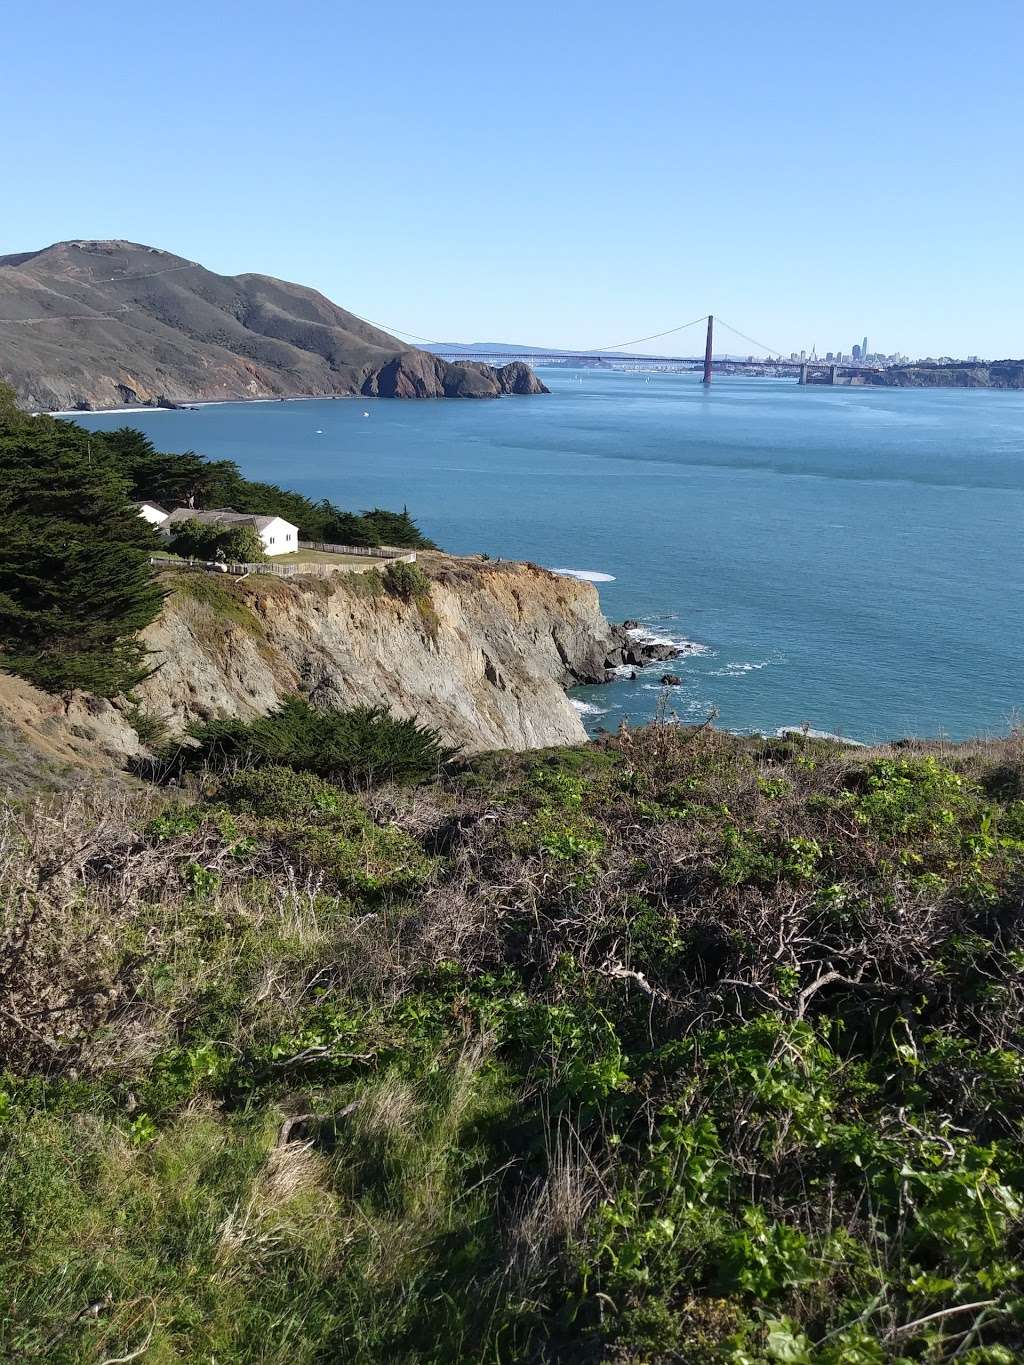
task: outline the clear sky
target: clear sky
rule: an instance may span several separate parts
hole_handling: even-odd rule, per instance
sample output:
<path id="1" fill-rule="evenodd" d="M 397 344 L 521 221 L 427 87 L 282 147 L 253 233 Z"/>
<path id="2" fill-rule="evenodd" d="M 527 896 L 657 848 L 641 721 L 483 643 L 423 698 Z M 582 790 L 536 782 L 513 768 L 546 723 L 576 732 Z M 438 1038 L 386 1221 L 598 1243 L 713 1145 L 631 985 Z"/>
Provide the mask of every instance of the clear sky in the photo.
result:
<path id="1" fill-rule="evenodd" d="M 923 354 L 1024 355 L 1024 171 L 1024 9 L 1018 0 L 866 0 L 861 4 L 571 0 L 439 4 L 191 0 L 149 5 L 43 0 L 6 9 L 0 107 L 5 164 L 0 252 L 23 251 L 69 237 L 122 237 L 162 247 L 225 273 L 259 271 L 310 284 L 360 315 L 429 339 L 604 346 L 713 312 L 775 348 L 847 349 L 866 333 L 873 348 Z"/>

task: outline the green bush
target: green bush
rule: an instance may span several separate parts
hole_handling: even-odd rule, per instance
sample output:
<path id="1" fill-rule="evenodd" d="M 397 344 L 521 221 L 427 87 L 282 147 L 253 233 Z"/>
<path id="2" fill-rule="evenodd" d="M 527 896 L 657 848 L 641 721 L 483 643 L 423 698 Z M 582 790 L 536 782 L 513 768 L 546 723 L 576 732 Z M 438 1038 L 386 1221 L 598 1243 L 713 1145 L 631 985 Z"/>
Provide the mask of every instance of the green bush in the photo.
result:
<path id="1" fill-rule="evenodd" d="M 168 727 L 167 722 L 163 717 L 156 716 L 143 710 L 139 705 L 133 704 L 125 713 L 125 717 L 135 732 L 141 743 L 145 745 L 159 745 L 166 735 Z"/>
<path id="2" fill-rule="evenodd" d="M 266 558 L 261 538 L 255 527 L 250 525 L 209 523 L 195 518 L 190 518 L 178 524 L 171 541 L 171 549 L 177 555 L 209 561 L 221 560 L 230 563 L 263 563 Z"/>
<path id="3" fill-rule="evenodd" d="M 302 698 L 292 698 L 267 716 L 248 723 L 235 720 L 217 721 L 193 727 L 189 733 L 196 746 L 181 754 L 181 759 L 188 767 L 224 766 L 231 761 L 252 766 L 279 765 L 325 777 L 351 790 L 386 782 L 413 783 L 436 775 L 458 752 L 444 746 L 438 732 L 411 719 L 397 720 L 381 707 L 360 707 L 345 711 L 316 709 Z"/>
<path id="4" fill-rule="evenodd" d="M 388 592 L 407 602 L 429 594 L 430 584 L 426 576 L 415 563 L 397 561 L 387 565 L 383 574 L 383 581 Z"/>
<path id="5" fill-rule="evenodd" d="M 406 894 L 422 887 L 429 879 L 436 865 L 434 860 L 425 856 L 417 843 L 400 829 L 377 826 L 363 813 L 361 819 L 354 811 L 351 816 L 317 828 L 306 828 L 284 836 L 290 848 L 313 866 L 329 876 L 338 890 L 358 895 L 372 902 L 380 897 Z"/>
<path id="6" fill-rule="evenodd" d="M 226 775 L 216 789 L 217 798 L 233 809 L 248 812 L 261 816 L 285 818 L 299 816 L 314 818 L 338 814 L 351 805 L 351 799 L 330 783 L 313 773 L 275 764 L 267 766 L 242 770 Z"/>

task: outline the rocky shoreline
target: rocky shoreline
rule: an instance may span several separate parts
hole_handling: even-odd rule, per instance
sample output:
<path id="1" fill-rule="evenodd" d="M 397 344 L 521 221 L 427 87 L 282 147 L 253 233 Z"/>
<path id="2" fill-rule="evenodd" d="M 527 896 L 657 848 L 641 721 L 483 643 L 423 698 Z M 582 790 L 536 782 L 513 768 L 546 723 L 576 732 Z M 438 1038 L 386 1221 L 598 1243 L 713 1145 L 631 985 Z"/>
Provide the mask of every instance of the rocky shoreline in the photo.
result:
<path id="1" fill-rule="evenodd" d="M 638 670 L 656 662 L 661 662 L 683 656 L 687 651 L 678 644 L 656 637 L 637 620 L 629 619 L 620 624 L 611 624 L 607 638 L 596 642 L 592 651 L 569 668 L 570 685 L 588 685 L 609 683 L 622 678 L 626 669 Z"/>

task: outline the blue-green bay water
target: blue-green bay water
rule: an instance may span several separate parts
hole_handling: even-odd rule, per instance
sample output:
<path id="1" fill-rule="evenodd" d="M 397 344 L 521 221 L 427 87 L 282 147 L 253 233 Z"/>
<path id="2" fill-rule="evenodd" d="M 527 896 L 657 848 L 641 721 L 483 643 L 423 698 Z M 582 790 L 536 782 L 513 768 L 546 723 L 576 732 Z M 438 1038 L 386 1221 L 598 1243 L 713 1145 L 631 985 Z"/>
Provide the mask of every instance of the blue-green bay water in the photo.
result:
<path id="1" fill-rule="evenodd" d="M 693 643 L 699 651 L 638 677 L 574 693 L 592 729 L 653 716 L 667 667 L 684 679 L 671 693 L 671 707 L 686 720 L 718 710 L 719 724 L 742 731 L 802 724 L 866 741 L 906 734 L 964 736 L 1005 732 L 1024 703 L 1024 542 L 1024 393 L 937 390 L 876 391 L 818 388 L 760 379 L 718 379 L 707 393 L 695 377 L 548 369 L 550 396 L 486 402 L 409 402 L 357 399 L 214 405 L 194 411 L 86 415 L 80 420 L 93 430 L 130 423 L 144 430 L 160 448 L 234 458 L 245 474 L 329 498 L 350 509 L 407 504 L 426 532 L 443 547 L 613 575 L 598 587 L 610 618 L 637 617 L 659 634 Z"/>

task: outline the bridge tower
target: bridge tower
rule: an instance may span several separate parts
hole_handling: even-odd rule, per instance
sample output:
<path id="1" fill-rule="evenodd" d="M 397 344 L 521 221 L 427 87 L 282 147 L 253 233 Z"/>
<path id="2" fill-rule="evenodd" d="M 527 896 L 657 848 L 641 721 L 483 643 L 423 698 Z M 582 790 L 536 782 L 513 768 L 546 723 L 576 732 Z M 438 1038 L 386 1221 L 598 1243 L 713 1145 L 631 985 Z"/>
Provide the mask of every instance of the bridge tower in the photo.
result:
<path id="1" fill-rule="evenodd" d="M 712 381 L 713 330 L 714 319 L 712 315 L 708 315 L 707 324 L 707 333 L 703 377 L 703 385 L 710 385 Z"/>

